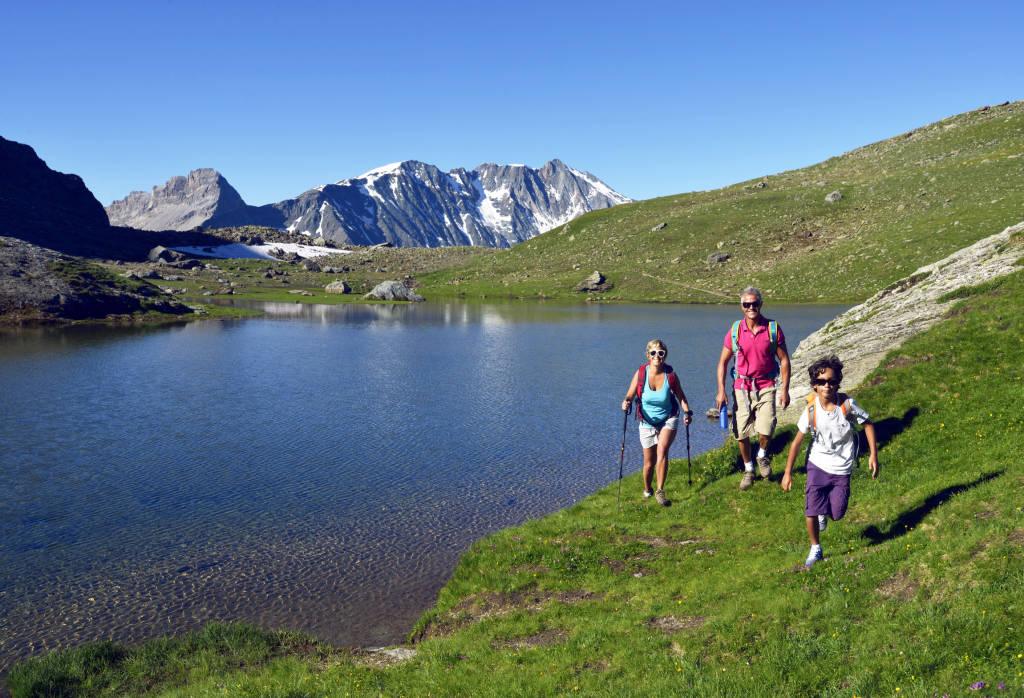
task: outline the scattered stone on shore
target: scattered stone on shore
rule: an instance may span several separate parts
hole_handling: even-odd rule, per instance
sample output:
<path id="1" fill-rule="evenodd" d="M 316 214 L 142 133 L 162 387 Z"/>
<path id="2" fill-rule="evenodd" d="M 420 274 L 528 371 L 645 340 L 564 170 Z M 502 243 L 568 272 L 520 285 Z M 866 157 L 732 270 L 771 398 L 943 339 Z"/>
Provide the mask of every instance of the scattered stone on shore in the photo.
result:
<path id="1" fill-rule="evenodd" d="M 301 263 L 304 268 L 308 271 L 315 272 L 320 272 L 321 270 L 319 263 L 312 259 L 303 259 Z"/>
<path id="2" fill-rule="evenodd" d="M 727 262 L 731 257 L 730 253 L 720 252 L 716 252 L 709 255 L 706 260 L 708 266 Z"/>
<path id="3" fill-rule="evenodd" d="M 348 294 L 352 291 L 350 285 L 344 280 L 339 280 L 326 285 L 325 288 L 325 292 L 332 294 Z"/>
<path id="4" fill-rule="evenodd" d="M 425 300 L 423 297 L 417 294 L 401 282 L 393 280 L 381 282 L 368 293 L 363 298 L 380 300 L 421 302 Z"/>
<path id="5" fill-rule="evenodd" d="M 650 229 L 650 232 L 658 232 L 666 228 L 667 227 L 667 223 L 665 222 L 661 222 Z"/>
<path id="6" fill-rule="evenodd" d="M 839 190 L 835 190 L 826 195 L 825 200 L 826 203 L 835 203 L 839 201 L 843 198 L 842 194 Z"/>

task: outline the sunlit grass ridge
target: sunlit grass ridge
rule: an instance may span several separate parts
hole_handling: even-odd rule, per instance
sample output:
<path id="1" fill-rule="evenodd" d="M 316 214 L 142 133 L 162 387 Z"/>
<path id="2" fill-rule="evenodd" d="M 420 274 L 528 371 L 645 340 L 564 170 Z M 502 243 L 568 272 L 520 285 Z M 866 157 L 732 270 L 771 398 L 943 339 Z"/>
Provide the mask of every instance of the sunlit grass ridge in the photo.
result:
<path id="1" fill-rule="evenodd" d="M 646 301 L 723 302 L 750 283 L 768 290 L 774 302 L 849 302 L 863 300 L 881 288 L 980 239 L 1018 222 L 1024 209 L 1024 103 L 1016 102 L 961 114 L 830 159 L 816 165 L 739 183 L 722 189 L 669 196 L 593 212 L 509 250 L 469 259 L 465 265 L 422 276 L 424 296 L 461 295 L 467 297 L 580 298 L 571 288 L 596 268 L 616 285 L 601 298 Z M 727 262 L 708 262 L 709 254 L 730 254 Z M 842 198 L 830 204 L 825 196 L 838 191 Z"/>

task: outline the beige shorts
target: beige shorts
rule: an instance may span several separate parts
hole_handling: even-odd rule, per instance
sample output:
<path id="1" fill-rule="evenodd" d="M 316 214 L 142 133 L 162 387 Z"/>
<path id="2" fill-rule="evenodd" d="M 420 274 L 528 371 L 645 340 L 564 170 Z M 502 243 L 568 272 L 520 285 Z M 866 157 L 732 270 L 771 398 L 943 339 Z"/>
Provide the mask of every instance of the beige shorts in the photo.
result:
<path id="1" fill-rule="evenodd" d="M 754 438 L 758 435 L 772 436 L 776 423 L 776 387 L 772 386 L 755 391 L 750 391 L 739 389 L 735 390 L 736 407 L 734 421 L 734 434 L 737 439 Z"/>

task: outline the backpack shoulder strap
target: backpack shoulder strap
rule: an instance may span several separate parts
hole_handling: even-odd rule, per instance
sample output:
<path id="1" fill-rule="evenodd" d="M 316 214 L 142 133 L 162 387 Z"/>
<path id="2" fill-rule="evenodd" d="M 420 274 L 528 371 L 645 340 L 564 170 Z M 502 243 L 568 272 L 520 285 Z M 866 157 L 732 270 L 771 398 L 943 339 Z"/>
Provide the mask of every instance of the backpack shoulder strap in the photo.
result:
<path id="1" fill-rule="evenodd" d="M 642 399 L 642 396 L 647 380 L 646 376 L 647 364 L 642 364 L 638 370 L 638 376 L 636 392 L 636 397 L 638 400 Z"/>
<path id="2" fill-rule="evenodd" d="M 774 320 L 769 320 L 768 324 L 768 328 L 772 358 L 777 360 L 776 357 L 776 352 L 778 344 L 778 323 Z"/>
<path id="3" fill-rule="evenodd" d="M 667 377 L 669 384 L 670 392 L 674 393 L 677 389 L 681 391 L 681 385 L 678 376 L 671 366 L 666 365 L 665 368 L 667 371 Z"/>
<path id="4" fill-rule="evenodd" d="M 731 339 L 732 350 L 734 354 L 737 354 L 739 350 L 739 341 L 738 339 L 741 320 L 736 320 L 732 325 L 730 333 Z"/>

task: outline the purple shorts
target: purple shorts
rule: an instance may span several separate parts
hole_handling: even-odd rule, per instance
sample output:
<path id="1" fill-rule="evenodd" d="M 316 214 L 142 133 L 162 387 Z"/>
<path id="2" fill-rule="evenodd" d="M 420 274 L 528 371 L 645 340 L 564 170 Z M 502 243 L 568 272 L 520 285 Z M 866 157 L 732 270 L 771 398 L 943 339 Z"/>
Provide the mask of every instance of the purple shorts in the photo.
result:
<path id="1" fill-rule="evenodd" d="M 820 469 L 812 463 L 808 463 L 807 470 L 807 482 L 805 492 L 806 497 L 805 516 L 826 515 L 837 521 L 842 519 L 846 512 L 850 494 L 850 476 L 832 475 Z"/>

